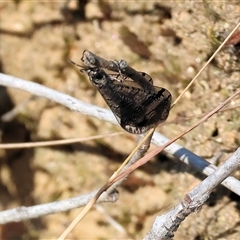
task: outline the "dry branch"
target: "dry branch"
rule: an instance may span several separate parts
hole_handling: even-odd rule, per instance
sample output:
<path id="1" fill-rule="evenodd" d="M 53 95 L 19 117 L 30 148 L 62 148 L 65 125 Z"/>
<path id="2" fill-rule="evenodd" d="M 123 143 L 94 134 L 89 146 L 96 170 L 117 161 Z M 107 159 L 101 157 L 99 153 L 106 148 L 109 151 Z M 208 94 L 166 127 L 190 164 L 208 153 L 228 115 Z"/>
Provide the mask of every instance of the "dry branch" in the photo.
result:
<path id="1" fill-rule="evenodd" d="M 238 148 L 236 152 L 234 152 L 232 156 L 221 165 L 214 173 L 209 176 L 187 194 L 182 202 L 175 207 L 170 211 L 162 216 L 158 216 L 153 224 L 151 229 L 144 239 L 147 240 L 166 239 L 170 239 L 173 237 L 173 233 L 177 230 L 179 226 L 189 214 L 194 212 L 201 208 L 201 207 L 206 201 L 209 197 L 211 193 L 215 188 L 218 185 L 226 178 L 230 175 L 236 170 L 240 167 L 240 148 Z"/>
<path id="2" fill-rule="evenodd" d="M 25 207 L 23 206 L 13 209 L 0 212 L 0 224 L 5 224 L 11 222 L 17 222 L 29 219 L 36 218 L 46 215 L 56 213 L 63 212 L 80 207 L 84 206 L 94 197 L 97 192 L 98 191 L 96 191 L 91 192 L 91 193 L 63 200 L 50 203 L 42 204 L 29 207 Z M 97 202 L 99 203 L 102 202 L 115 202 L 118 198 L 118 193 L 115 191 L 110 194 L 106 193 L 103 193 L 100 197 Z"/>

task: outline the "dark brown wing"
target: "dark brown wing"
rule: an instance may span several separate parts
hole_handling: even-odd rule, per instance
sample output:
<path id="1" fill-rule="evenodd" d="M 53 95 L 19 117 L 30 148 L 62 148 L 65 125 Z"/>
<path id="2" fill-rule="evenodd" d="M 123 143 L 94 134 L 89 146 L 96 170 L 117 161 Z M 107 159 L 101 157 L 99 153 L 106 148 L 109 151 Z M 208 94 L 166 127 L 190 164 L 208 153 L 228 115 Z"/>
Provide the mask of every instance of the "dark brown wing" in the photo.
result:
<path id="1" fill-rule="evenodd" d="M 156 127 L 159 123 L 164 121 L 167 119 L 171 104 L 171 94 L 167 90 L 163 88 L 155 87 L 155 91 L 153 92 L 143 89 L 134 82 L 132 81 L 122 83 L 109 77 L 108 75 L 90 74 L 92 76 L 90 78 L 93 84 L 98 90 L 116 117 L 122 128 L 131 133 L 141 134 L 153 127 Z M 96 81 L 95 77 L 96 79 L 97 76 L 100 80 Z"/>
<path id="2" fill-rule="evenodd" d="M 119 120 L 120 124 L 123 128 L 129 132 L 134 133 L 141 134 L 149 130 L 150 128 L 155 127 L 160 123 L 166 120 L 168 116 L 170 110 L 172 98 L 170 93 L 165 89 L 156 87 L 157 92 L 151 92 L 141 89 L 136 90 L 136 88 L 126 87 L 121 88 L 121 94 L 125 95 L 127 92 L 129 99 L 133 102 L 130 106 L 126 106 L 120 109 L 120 113 Z M 117 112 L 113 113 L 118 116 Z"/>
<path id="3" fill-rule="evenodd" d="M 155 127 L 161 122 L 165 121 L 167 118 L 170 110 L 171 102 L 171 95 L 168 90 L 158 87 L 152 85 L 153 91 L 148 89 L 144 89 L 140 86 L 134 81 L 127 79 L 123 82 L 119 81 L 116 76 L 108 75 L 103 69 L 95 67 L 87 67 L 83 69 L 88 75 L 92 83 L 98 90 L 116 117 L 122 128 L 131 133 L 141 134 L 149 130 L 150 128 Z M 152 78 L 148 75 L 144 74 L 144 78 Z"/>

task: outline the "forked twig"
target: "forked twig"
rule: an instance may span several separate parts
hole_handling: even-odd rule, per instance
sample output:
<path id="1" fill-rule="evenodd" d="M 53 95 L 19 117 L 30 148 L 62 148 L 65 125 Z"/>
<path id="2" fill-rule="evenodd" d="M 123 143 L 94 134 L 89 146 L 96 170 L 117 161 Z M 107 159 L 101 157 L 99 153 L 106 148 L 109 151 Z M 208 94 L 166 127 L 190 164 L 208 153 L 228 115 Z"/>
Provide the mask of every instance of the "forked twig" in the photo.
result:
<path id="1" fill-rule="evenodd" d="M 206 201 L 211 193 L 219 184 L 236 170 L 240 167 L 240 147 L 232 155 L 229 159 L 228 159 L 212 174 L 205 179 L 199 184 L 190 191 L 185 197 L 181 203 L 180 203 L 167 213 L 163 215 L 157 217 L 154 222 L 151 229 L 144 238 L 144 240 L 167 239 L 171 239 L 174 235 L 174 233 L 189 214 L 201 208 L 201 207 Z"/>

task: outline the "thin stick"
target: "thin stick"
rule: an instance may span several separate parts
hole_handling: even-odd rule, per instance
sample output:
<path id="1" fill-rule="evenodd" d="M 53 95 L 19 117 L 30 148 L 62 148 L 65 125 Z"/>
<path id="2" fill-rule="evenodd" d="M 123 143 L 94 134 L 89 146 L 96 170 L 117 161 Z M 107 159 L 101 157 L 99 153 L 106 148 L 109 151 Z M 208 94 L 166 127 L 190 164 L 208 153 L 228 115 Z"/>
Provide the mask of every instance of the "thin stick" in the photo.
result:
<path id="1" fill-rule="evenodd" d="M 53 146 L 70 144 L 80 142 L 90 141 L 91 140 L 98 139 L 110 136 L 114 136 L 126 133 L 124 132 L 117 132 L 113 133 L 106 134 L 91 136 L 92 137 L 79 138 L 67 139 L 51 141 L 38 142 L 24 143 L 14 143 L 0 144 L 0 149 L 14 149 L 25 148 L 44 147 Z"/>
<path id="2" fill-rule="evenodd" d="M 143 144 L 153 133 L 155 130 L 155 128 L 151 128 L 153 129 L 150 129 L 146 135 L 134 149 L 131 153 L 125 160 L 117 170 L 118 171 L 113 172 L 115 173 L 108 179 L 110 180 L 116 176 L 116 174 L 118 174 L 129 161 L 132 157 Z"/>

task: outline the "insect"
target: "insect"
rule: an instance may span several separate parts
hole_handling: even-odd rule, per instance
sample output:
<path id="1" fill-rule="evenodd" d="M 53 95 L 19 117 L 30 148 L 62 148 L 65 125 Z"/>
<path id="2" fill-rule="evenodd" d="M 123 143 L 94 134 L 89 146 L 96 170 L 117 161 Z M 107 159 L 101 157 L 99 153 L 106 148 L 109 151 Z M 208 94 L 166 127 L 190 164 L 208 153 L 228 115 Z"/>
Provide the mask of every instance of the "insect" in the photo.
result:
<path id="1" fill-rule="evenodd" d="M 147 74 L 143 72 L 138 72 L 130 67 L 130 69 L 134 74 L 127 75 L 127 72 L 122 72 L 118 65 L 120 61 L 108 61 L 101 58 L 84 60 L 84 54 L 82 59 L 85 65 L 81 67 L 81 71 L 85 71 L 88 75 L 91 82 L 98 90 L 112 111 L 122 128 L 130 133 L 141 134 L 156 126 L 167 119 L 171 105 L 171 95 L 169 91 L 161 87 L 153 86 L 152 78 Z M 109 69 L 119 73 L 117 74 L 107 74 L 102 67 Z M 135 80 L 136 76 L 140 76 L 143 84 L 148 87 L 143 88 L 139 81 Z M 73 63 L 76 65 L 80 66 L 80 65 Z"/>

